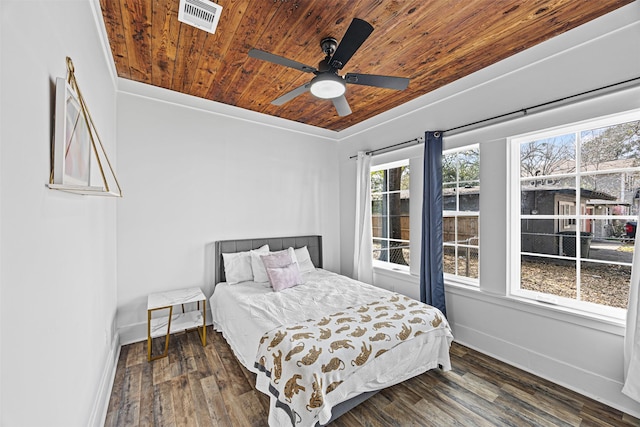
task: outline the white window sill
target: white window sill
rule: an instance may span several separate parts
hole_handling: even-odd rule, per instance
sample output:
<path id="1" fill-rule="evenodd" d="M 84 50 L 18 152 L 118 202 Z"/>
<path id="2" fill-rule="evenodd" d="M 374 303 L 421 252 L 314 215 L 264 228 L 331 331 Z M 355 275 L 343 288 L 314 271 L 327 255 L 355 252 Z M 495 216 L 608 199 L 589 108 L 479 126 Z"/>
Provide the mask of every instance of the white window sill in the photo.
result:
<path id="1" fill-rule="evenodd" d="M 466 297 L 480 300 L 484 302 L 501 306 L 564 322 L 570 323 L 606 332 L 621 336 L 624 336 L 626 325 L 624 319 L 610 317 L 557 305 L 552 305 L 526 298 L 495 294 L 484 291 L 478 287 L 454 282 L 446 281 L 445 286 L 446 291 Z"/>
<path id="2" fill-rule="evenodd" d="M 373 273 L 377 275 L 381 275 L 386 276 L 391 278 L 414 282 L 419 285 L 419 276 L 415 276 L 411 274 L 408 268 L 400 268 L 390 267 L 378 265 L 373 265 Z"/>
<path id="3" fill-rule="evenodd" d="M 457 276 L 449 274 L 444 274 L 444 284 L 452 284 L 454 285 L 478 289 L 479 287 L 479 282 L 477 279 L 469 278 L 462 276 Z"/>

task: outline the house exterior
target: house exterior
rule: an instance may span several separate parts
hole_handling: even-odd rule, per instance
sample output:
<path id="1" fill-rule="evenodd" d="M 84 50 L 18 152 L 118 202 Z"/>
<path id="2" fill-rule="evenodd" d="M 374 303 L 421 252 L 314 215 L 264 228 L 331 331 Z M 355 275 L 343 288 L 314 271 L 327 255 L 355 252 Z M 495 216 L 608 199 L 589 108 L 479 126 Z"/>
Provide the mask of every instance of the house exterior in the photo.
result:
<path id="1" fill-rule="evenodd" d="M 588 257 L 588 249 L 590 240 L 617 239 L 623 238 L 626 219 L 601 221 L 587 218 L 594 215 L 618 215 L 622 217 L 638 214 L 640 199 L 640 182 L 634 173 L 621 179 L 616 175 L 600 177 L 598 186 L 606 188 L 610 191 L 618 190 L 617 194 L 585 189 L 580 189 L 580 206 L 579 211 L 584 217 L 579 228 L 573 219 L 557 219 L 521 220 L 521 248 L 522 252 L 575 256 L 575 232 L 579 229 L 583 246 L 582 257 Z M 576 189 L 558 187 L 559 181 L 548 179 L 544 180 L 534 178 L 521 182 L 521 214 L 526 215 L 576 215 Z M 480 192 L 478 187 L 443 188 L 443 204 L 445 212 L 455 210 L 457 201 L 459 211 L 479 212 L 480 208 Z M 458 221 L 458 242 L 479 238 L 478 217 L 466 217 Z M 600 164 L 601 170 L 612 170 L 635 165 L 636 159 L 625 159 Z M 454 218 L 444 216 L 444 242 L 455 240 L 454 226 Z"/>
<path id="2" fill-rule="evenodd" d="M 521 220 L 521 250 L 524 252 L 576 256 L 575 243 L 575 233 L 578 229 L 574 219 L 543 219 L 539 220 Z M 576 214 L 576 189 L 550 189 L 524 188 L 521 195 L 522 212 L 535 215 L 551 215 Z M 583 246 L 582 257 L 588 257 L 588 247 L 592 238 L 600 238 L 613 237 L 609 230 L 601 229 L 595 230 L 593 226 L 593 220 L 584 219 L 579 229 Z M 581 189 L 580 194 L 580 211 L 584 216 L 593 215 L 594 209 L 603 207 L 600 205 L 593 205 L 594 200 L 616 200 L 615 197 L 602 193 Z"/>

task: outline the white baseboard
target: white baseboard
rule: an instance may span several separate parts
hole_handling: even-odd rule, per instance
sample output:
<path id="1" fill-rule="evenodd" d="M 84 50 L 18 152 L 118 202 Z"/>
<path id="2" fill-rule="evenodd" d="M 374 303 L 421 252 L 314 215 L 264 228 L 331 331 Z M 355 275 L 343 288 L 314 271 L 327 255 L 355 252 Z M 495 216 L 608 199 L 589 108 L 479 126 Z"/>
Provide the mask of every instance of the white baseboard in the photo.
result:
<path id="1" fill-rule="evenodd" d="M 89 419 L 88 426 L 93 427 L 100 427 L 104 426 L 108 409 L 112 389 L 121 348 L 119 335 L 116 331 L 114 335 L 106 362 L 103 371 L 98 390 Z"/>
<path id="2" fill-rule="evenodd" d="M 120 345 L 122 346 L 146 340 L 147 338 L 147 323 L 143 322 L 129 325 L 118 328 L 118 333 L 120 337 Z"/>
<path id="3" fill-rule="evenodd" d="M 595 373 L 570 365 L 564 362 L 530 350 L 464 325 L 457 324 L 452 326 L 455 331 L 455 341 L 461 344 L 508 364 L 564 387 L 640 419 L 640 405 L 621 393 L 622 383 Z"/>

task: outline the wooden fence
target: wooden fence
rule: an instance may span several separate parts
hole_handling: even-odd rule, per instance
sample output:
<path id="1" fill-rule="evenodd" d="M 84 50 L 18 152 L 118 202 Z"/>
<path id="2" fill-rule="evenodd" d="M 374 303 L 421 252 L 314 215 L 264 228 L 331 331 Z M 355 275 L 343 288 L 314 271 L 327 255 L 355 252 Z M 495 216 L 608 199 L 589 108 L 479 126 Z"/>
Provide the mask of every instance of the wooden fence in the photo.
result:
<path id="1" fill-rule="evenodd" d="M 383 216 L 379 215 L 372 215 L 372 229 L 373 237 L 379 237 L 383 236 L 382 229 L 383 231 Z M 409 216 L 401 216 L 400 221 L 401 235 L 400 240 L 410 240 L 410 220 Z"/>
<path id="2" fill-rule="evenodd" d="M 476 238 L 479 236 L 478 217 L 458 217 L 458 232 L 457 237 L 455 231 L 455 217 L 445 217 L 443 220 L 443 238 L 444 242 L 455 242 L 462 243 L 472 238 Z"/>

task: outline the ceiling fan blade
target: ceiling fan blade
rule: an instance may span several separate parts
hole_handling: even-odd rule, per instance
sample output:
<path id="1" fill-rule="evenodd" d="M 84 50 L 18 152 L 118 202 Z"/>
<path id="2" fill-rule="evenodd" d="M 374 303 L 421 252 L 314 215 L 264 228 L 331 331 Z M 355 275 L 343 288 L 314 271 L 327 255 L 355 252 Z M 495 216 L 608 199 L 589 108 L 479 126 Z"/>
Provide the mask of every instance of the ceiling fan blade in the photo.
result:
<path id="1" fill-rule="evenodd" d="M 249 50 L 248 55 L 251 57 L 262 60 L 292 68 L 305 72 L 310 73 L 316 72 L 318 70 L 314 67 L 312 67 L 290 59 L 286 58 L 264 51 L 257 49 L 253 48 Z"/>
<path id="2" fill-rule="evenodd" d="M 330 66 L 338 70 L 342 69 L 373 31 L 374 28 L 367 22 L 358 18 L 354 18 L 329 62 Z"/>
<path id="3" fill-rule="evenodd" d="M 336 109 L 339 116 L 346 116 L 352 113 L 352 112 L 348 103 L 345 96 L 341 95 L 340 97 L 334 98 L 331 99 Z"/>
<path id="4" fill-rule="evenodd" d="M 277 98 L 271 102 L 271 104 L 279 106 L 291 100 L 309 90 L 311 83 L 307 83 L 294 89 Z"/>
<path id="5" fill-rule="evenodd" d="M 408 86 L 410 79 L 401 77 L 386 76 L 366 74 L 348 73 L 345 76 L 346 83 L 370 86 L 392 89 L 399 90 L 404 90 Z"/>

